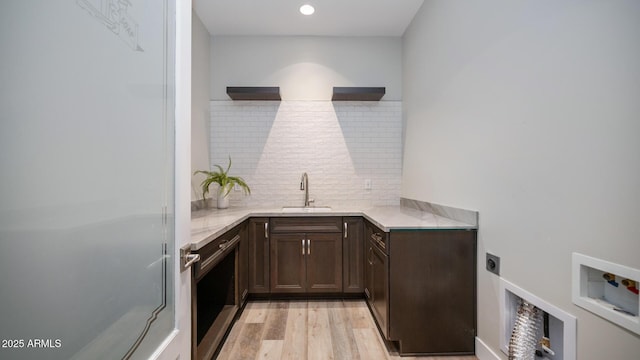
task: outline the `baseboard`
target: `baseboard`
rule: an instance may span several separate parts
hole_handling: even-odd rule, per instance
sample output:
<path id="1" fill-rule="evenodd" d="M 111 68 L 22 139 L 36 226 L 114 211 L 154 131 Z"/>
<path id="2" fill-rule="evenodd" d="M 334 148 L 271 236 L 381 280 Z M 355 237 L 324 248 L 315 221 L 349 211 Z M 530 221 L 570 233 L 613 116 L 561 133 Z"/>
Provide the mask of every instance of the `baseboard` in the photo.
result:
<path id="1" fill-rule="evenodd" d="M 487 345 L 478 337 L 476 337 L 475 340 L 476 357 L 480 360 L 501 360 L 500 356 L 499 356 Z"/>

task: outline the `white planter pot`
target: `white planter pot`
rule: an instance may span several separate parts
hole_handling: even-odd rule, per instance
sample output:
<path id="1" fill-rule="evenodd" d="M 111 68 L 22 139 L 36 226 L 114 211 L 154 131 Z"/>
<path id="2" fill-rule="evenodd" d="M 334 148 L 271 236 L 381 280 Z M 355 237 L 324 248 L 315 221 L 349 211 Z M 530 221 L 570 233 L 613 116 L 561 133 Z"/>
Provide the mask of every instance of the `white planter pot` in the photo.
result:
<path id="1" fill-rule="evenodd" d="M 229 207 L 229 203 L 230 193 L 224 194 L 226 193 L 225 189 L 221 188 L 220 188 L 218 192 L 217 201 L 217 208 L 220 209 L 225 209 Z"/>

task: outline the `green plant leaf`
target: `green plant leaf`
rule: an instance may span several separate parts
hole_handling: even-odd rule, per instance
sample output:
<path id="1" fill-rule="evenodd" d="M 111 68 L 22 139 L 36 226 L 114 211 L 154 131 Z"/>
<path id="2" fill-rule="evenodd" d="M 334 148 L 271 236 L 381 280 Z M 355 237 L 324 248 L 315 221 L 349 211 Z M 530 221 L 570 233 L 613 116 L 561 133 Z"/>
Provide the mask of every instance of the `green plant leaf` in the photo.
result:
<path id="1" fill-rule="evenodd" d="M 229 156 L 229 163 L 226 171 L 225 174 L 227 174 L 231 167 L 232 161 L 230 155 Z"/>
<path id="2" fill-rule="evenodd" d="M 213 166 L 219 169 L 219 171 L 213 173 L 215 173 L 221 175 L 226 175 L 226 173 L 221 166 L 216 164 L 216 165 Z"/>
<path id="3" fill-rule="evenodd" d="M 201 174 L 206 175 L 206 177 L 201 184 L 204 200 L 209 192 L 209 188 L 211 184 L 215 183 L 219 185 L 219 191 L 224 191 L 224 196 L 228 195 L 236 184 L 241 187 L 245 195 L 251 194 L 250 188 L 246 183 L 242 177 L 227 176 L 232 164 L 231 158 L 229 155 L 229 163 L 225 171 L 221 166 L 217 164 L 213 166 L 219 171 L 210 171 L 198 170 L 194 172 L 194 175 Z"/>

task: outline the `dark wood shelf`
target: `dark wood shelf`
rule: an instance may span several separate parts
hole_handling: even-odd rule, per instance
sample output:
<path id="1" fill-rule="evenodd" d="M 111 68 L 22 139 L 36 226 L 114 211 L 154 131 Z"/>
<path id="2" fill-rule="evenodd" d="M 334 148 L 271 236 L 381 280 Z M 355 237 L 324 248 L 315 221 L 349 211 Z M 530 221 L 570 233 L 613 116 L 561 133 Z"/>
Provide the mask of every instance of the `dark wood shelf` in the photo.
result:
<path id="1" fill-rule="evenodd" d="M 333 92 L 332 101 L 379 101 L 385 94 L 385 87 L 334 87 Z"/>
<path id="2" fill-rule="evenodd" d="M 281 100 L 280 91 L 280 87 L 227 87 L 227 93 L 230 98 L 234 100 L 273 100 L 277 101 Z"/>

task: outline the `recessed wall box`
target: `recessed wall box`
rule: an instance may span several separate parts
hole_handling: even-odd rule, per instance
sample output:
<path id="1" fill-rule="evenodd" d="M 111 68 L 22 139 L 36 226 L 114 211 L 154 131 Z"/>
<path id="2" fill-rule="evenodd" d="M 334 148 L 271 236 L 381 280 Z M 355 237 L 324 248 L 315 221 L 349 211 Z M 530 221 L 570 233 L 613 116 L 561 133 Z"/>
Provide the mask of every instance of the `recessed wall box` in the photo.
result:
<path id="1" fill-rule="evenodd" d="M 385 94 L 385 87 L 334 87 L 333 92 L 332 101 L 379 101 Z"/>
<path id="2" fill-rule="evenodd" d="M 234 100 L 272 100 L 277 101 L 281 100 L 280 91 L 280 87 L 227 87 L 226 91 L 229 97 Z"/>
<path id="3" fill-rule="evenodd" d="M 638 291 L 638 282 L 640 278 L 640 270 L 573 252 L 572 259 L 572 302 L 579 306 L 635 333 L 640 335 L 640 305 Z"/>
<path id="4" fill-rule="evenodd" d="M 554 360 L 577 360 L 576 344 L 577 334 L 576 329 L 577 321 L 574 316 L 551 304 L 533 294 L 502 278 L 500 280 L 500 312 L 502 325 L 500 328 L 500 348 L 506 354 L 508 354 L 508 346 L 512 331 L 517 317 L 518 305 L 523 300 L 533 305 L 548 314 L 550 347 L 555 353 L 553 356 L 547 355 L 548 358 Z M 537 337 L 541 339 L 543 335 L 543 329 L 538 329 L 540 330 Z"/>

